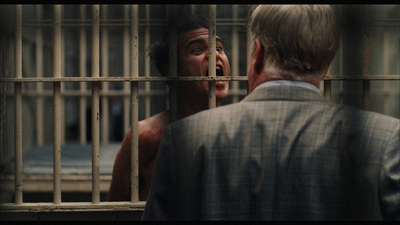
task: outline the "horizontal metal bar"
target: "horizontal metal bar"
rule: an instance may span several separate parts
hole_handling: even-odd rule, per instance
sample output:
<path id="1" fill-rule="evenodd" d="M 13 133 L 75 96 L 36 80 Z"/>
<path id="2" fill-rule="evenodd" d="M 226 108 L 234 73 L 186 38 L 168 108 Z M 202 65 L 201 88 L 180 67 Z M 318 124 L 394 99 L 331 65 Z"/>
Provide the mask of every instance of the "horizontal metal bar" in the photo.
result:
<path id="1" fill-rule="evenodd" d="M 101 26 L 99 27 L 129 27 L 130 24 L 126 23 L 119 23 L 121 24 L 115 23 L 104 23 L 99 25 Z M 245 26 L 248 24 L 243 22 L 242 23 L 238 22 L 230 23 L 232 22 L 230 22 L 227 22 L 223 23 L 218 23 L 215 25 L 220 26 Z M 28 28 L 47 27 L 51 27 L 51 24 L 27 24 L 23 25 L 24 28 Z M 68 24 L 69 23 L 65 24 L 62 24 L 61 28 L 62 27 L 90 27 L 90 24 L 76 24 L 72 23 Z M 140 26 L 164 26 L 167 24 L 160 22 L 158 23 L 150 23 L 152 24 L 146 23 L 142 23 L 138 25 Z"/>
<path id="2" fill-rule="evenodd" d="M 63 97 L 91 97 L 92 95 L 92 91 L 90 90 L 82 91 L 74 89 L 70 89 L 66 90 L 64 89 L 61 93 L 62 98 Z M 53 94 L 52 90 L 43 90 L 39 92 L 35 90 L 22 90 L 22 95 L 25 96 L 48 97 L 53 96 Z M 128 91 L 124 90 L 100 90 L 100 96 L 109 96 L 107 97 L 116 96 L 129 96 L 132 94 Z M 169 91 L 161 90 L 150 90 L 148 91 L 140 89 L 139 92 L 139 96 L 154 96 L 167 95 Z M 7 96 L 13 96 L 14 94 L 10 92 L 6 93 Z"/>
<path id="3" fill-rule="evenodd" d="M 38 21 L 30 20 L 25 22 L 21 25 L 25 28 L 49 27 L 53 26 L 51 20 L 44 20 Z M 89 27 L 92 25 L 86 20 L 78 20 L 74 21 L 70 20 L 62 20 L 62 23 L 61 27 Z M 247 21 L 244 19 L 240 19 L 229 21 L 222 21 L 222 19 L 217 19 L 216 26 L 247 26 Z M 100 20 L 100 27 L 129 27 L 130 23 L 125 20 L 116 20 L 110 23 L 111 20 L 107 20 L 105 23 Z M 399 21 L 393 20 L 386 21 L 375 21 L 370 24 L 374 27 L 377 26 L 384 26 L 388 27 L 395 26 L 399 26 Z M 139 20 L 139 26 L 164 26 L 167 24 L 164 22 L 159 20 L 147 21 L 144 19 Z M 348 26 L 350 24 L 342 22 L 340 25 L 343 27 Z"/>
<path id="4" fill-rule="evenodd" d="M 36 77 L 14 78 L 1 78 L 0 82 L 23 83 L 26 82 L 131 82 L 135 81 L 142 82 L 159 81 L 157 82 L 174 81 L 247 81 L 247 76 L 235 76 L 207 77 L 199 76 L 165 77 L 153 77 L 148 77 L 62 77 L 58 78 L 50 77 Z M 343 76 L 329 75 L 323 80 L 400 80 L 400 75 L 353 75 Z"/>
<path id="5" fill-rule="evenodd" d="M 72 26 L 74 27 L 91 26 L 91 19 L 63 19 L 61 26 L 64 27 Z M 222 19 L 217 19 L 216 26 L 247 26 L 247 19 L 228 19 L 224 18 Z M 131 24 L 130 20 L 122 19 L 105 19 L 107 20 L 100 19 L 100 27 L 107 26 L 115 27 L 118 26 L 130 26 Z M 48 27 L 52 26 L 53 22 L 52 20 L 23 20 L 23 27 Z M 154 20 L 143 19 L 139 19 L 139 26 L 165 26 L 166 22 L 164 20 L 152 19 Z"/>
<path id="6" fill-rule="evenodd" d="M 146 203 L 145 201 L 141 201 L 134 203 L 126 201 L 128 202 L 102 202 L 95 204 L 88 202 L 70 202 L 57 204 L 49 203 L 23 203 L 20 205 L 16 205 L 13 203 L 0 203 L 0 212 L 62 212 L 82 212 L 90 210 L 91 211 L 143 211 Z"/>
<path id="7" fill-rule="evenodd" d="M 52 90 L 45 90 L 41 92 L 37 92 L 36 90 L 22 90 L 22 97 L 52 97 L 53 95 Z M 62 97 L 91 97 L 92 93 L 90 89 L 84 92 L 81 92 L 77 90 L 63 90 L 61 94 Z M 100 90 L 100 96 L 117 97 L 128 97 L 131 95 L 130 92 L 126 92 L 125 90 L 112 90 L 106 91 Z M 167 96 L 169 91 L 157 90 L 152 90 L 148 91 L 140 89 L 139 92 L 139 96 Z M 229 89 L 229 95 L 232 96 L 243 95 L 247 95 L 247 89 Z M 386 89 L 382 90 L 372 89 L 370 93 L 387 93 L 385 94 L 392 93 L 398 93 L 400 90 L 395 88 L 393 89 Z M 12 96 L 15 94 L 12 92 L 7 92 L 5 96 Z"/>
<path id="8" fill-rule="evenodd" d="M 220 77 L 214 77 L 192 76 L 187 76 L 183 77 L 64 77 L 60 78 L 48 77 L 37 77 L 15 78 L 8 78 L 0 79 L 0 82 L 12 82 L 16 83 L 21 82 L 131 82 L 136 81 L 140 82 L 155 81 L 163 82 L 168 81 L 228 81 L 247 81 L 247 77 L 243 76 L 234 76 L 226 77 L 228 76 Z"/>
<path id="9" fill-rule="evenodd" d="M 62 192 L 92 192 L 92 175 L 68 175 L 62 174 L 61 177 L 62 182 L 61 189 Z M 23 178 L 24 185 L 23 189 L 24 193 L 35 192 L 53 192 L 53 175 L 23 175 L 22 180 Z M 14 192 L 14 183 L 15 181 L 14 176 L 7 175 L 0 178 L 1 183 L 0 190 L 2 192 Z M 111 175 L 100 175 L 100 192 L 108 192 L 111 181 Z"/>
<path id="10" fill-rule="evenodd" d="M 324 80 L 400 80 L 400 75 L 353 75 L 349 75 L 345 76 L 341 75 L 329 75 L 324 78 Z"/>

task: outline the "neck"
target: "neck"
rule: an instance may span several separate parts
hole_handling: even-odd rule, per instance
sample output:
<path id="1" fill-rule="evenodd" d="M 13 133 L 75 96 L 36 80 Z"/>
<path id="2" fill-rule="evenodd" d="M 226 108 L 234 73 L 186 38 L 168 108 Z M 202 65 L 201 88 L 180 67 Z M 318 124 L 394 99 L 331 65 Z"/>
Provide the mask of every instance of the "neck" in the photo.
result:
<path id="1" fill-rule="evenodd" d="M 201 111 L 209 109 L 208 100 L 208 98 L 201 97 L 195 98 L 192 97 L 194 96 L 188 96 L 186 95 L 182 96 L 178 95 L 178 118 L 176 119 L 179 119 L 192 115 Z M 220 106 L 220 102 L 217 98 L 216 107 Z"/>

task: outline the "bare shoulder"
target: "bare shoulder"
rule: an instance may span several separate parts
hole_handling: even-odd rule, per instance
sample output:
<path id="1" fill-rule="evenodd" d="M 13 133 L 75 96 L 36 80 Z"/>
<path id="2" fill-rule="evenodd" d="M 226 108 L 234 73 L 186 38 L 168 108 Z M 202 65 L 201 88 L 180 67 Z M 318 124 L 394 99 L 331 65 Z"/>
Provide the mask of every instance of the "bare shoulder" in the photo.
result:
<path id="1" fill-rule="evenodd" d="M 162 112 L 145 119 L 141 121 L 139 121 L 138 126 L 139 140 L 142 141 L 153 141 L 156 139 L 161 139 L 165 127 L 168 125 L 169 121 L 169 115 L 168 111 L 164 111 Z"/>
<path id="2" fill-rule="evenodd" d="M 158 139 L 161 139 L 165 126 L 168 125 L 169 121 L 169 115 L 168 111 L 164 111 L 162 112 L 145 119 L 138 122 L 138 130 L 139 144 L 146 145 L 153 142 Z M 122 150 L 126 149 L 126 151 L 130 151 L 131 135 L 132 128 L 128 128 L 130 129 L 126 132 L 121 148 Z"/>

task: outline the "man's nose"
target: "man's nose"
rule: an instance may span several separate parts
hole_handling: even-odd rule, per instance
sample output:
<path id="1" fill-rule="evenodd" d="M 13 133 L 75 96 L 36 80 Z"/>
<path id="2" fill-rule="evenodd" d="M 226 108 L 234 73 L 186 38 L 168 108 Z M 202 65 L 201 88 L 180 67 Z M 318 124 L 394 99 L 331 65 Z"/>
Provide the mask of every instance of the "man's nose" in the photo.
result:
<path id="1" fill-rule="evenodd" d="M 217 63 L 220 59 L 221 61 L 222 53 L 220 51 L 216 50 L 215 49 L 216 53 L 216 61 Z M 206 59 L 208 60 L 210 55 L 211 55 L 209 51 L 207 53 Z"/>

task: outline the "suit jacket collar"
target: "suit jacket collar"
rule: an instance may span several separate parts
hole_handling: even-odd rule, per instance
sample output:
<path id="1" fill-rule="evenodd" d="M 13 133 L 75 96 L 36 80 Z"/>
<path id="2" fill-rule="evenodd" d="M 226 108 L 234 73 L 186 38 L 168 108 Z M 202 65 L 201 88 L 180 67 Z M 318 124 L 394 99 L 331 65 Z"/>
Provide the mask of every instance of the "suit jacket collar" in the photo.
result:
<path id="1" fill-rule="evenodd" d="M 268 87 L 261 87 L 256 89 L 242 100 L 245 101 L 256 101 L 277 100 L 281 100 L 304 101 L 326 101 L 323 96 L 320 95 L 311 90 L 305 88 L 294 86 L 272 86 Z"/>

